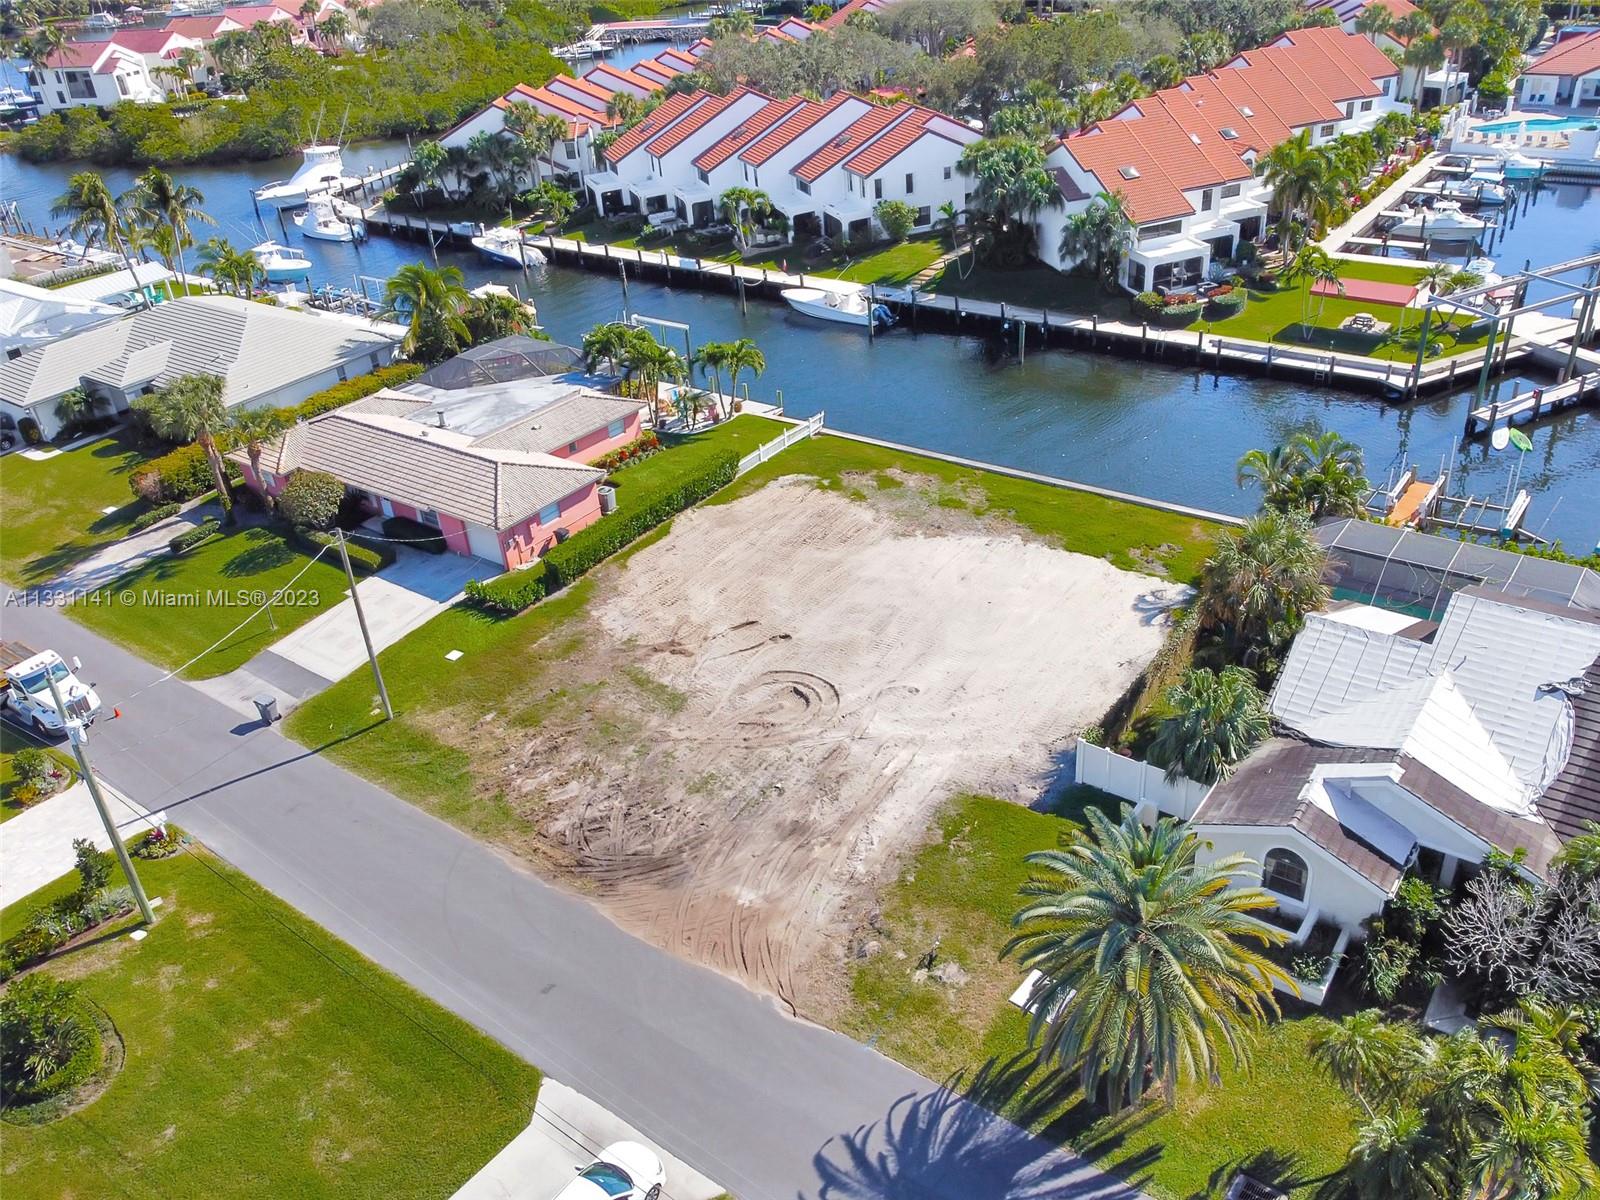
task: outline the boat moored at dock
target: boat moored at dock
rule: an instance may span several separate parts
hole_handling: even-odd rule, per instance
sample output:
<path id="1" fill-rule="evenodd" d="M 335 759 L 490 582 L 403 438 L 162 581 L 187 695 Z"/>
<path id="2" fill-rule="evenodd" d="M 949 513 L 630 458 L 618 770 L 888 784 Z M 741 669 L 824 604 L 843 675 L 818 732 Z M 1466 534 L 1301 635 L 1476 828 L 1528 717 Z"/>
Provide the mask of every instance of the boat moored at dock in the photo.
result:
<path id="1" fill-rule="evenodd" d="M 279 243 L 268 241 L 253 247 L 251 252 L 260 264 L 268 280 L 272 282 L 283 282 L 307 278 L 312 270 L 312 264 L 310 260 L 292 249 Z"/>
<path id="2" fill-rule="evenodd" d="M 333 193 L 342 193 L 359 186 L 360 180 L 345 177 L 340 147 L 336 145 L 311 145 L 304 150 L 302 165 L 289 180 L 270 183 L 255 190 L 253 194 L 257 203 L 275 208 L 292 208 L 307 204 L 312 197 Z"/>
<path id="3" fill-rule="evenodd" d="M 870 325 L 880 328 L 891 324 L 895 321 L 892 312 L 884 305 L 871 303 L 866 292 L 861 290 L 843 291 L 806 287 L 786 288 L 780 293 L 782 298 L 794 311 L 814 318 L 864 327 Z"/>
<path id="4" fill-rule="evenodd" d="M 537 249 L 524 243 L 521 230 L 513 227 L 496 227 L 470 237 L 470 244 L 486 257 L 495 262 L 517 267 L 541 265 L 546 262 L 545 256 Z"/>
<path id="5" fill-rule="evenodd" d="M 312 198 L 305 212 L 296 216 L 295 223 L 305 237 L 335 242 L 352 242 L 366 238 L 365 222 L 357 206 L 324 195 Z"/>

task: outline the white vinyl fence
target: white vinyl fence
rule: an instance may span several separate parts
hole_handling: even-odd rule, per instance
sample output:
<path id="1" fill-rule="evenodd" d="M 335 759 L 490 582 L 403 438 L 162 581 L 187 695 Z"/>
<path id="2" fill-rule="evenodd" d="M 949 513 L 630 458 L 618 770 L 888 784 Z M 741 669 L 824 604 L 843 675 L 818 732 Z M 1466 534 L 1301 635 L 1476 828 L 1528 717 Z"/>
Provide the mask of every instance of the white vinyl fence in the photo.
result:
<path id="1" fill-rule="evenodd" d="M 763 445 L 743 458 L 738 465 L 737 475 L 742 475 L 792 445 L 815 435 L 824 425 L 824 412 L 819 412 L 801 424 L 792 426 L 777 438 Z"/>
<path id="2" fill-rule="evenodd" d="M 1107 749 L 1080 741 L 1075 754 L 1075 782 L 1090 785 L 1129 801 L 1136 806 L 1147 802 L 1154 805 L 1160 812 L 1186 820 L 1191 819 L 1211 788 L 1183 777 L 1171 785 L 1165 780 L 1163 770 L 1139 760 L 1123 757 Z"/>

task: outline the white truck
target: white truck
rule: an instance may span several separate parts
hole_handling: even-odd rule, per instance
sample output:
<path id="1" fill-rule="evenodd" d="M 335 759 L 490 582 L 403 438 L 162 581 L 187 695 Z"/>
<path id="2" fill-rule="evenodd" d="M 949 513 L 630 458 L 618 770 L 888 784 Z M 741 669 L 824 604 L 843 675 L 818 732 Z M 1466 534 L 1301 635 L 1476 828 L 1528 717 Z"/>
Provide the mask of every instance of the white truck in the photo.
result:
<path id="1" fill-rule="evenodd" d="M 65 721 L 52 699 L 49 680 L 53 677 L 69 716 L 90 725 L 101 712 L 101 701 L 92 687 L 78 680 L 72 668 L 53 650 L 36 651 L 18 642 L 0 642 L 0 699 L 12 719 L 47 737 L 60 737 L 66 733 Z"/>

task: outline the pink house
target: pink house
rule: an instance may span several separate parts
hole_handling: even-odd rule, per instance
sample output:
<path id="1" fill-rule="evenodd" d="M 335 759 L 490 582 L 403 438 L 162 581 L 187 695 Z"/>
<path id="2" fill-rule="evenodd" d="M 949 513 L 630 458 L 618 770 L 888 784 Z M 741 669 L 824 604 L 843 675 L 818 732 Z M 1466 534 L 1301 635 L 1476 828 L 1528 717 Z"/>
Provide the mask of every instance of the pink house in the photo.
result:
<path id="1" fill-rule="evenodd" d="M 509 569 L 534 561 L 561 538 L 601 518 L 599 487 L 606 473 L 587 464 L 639 437 L 642 405 L 559 379 L 535 379 L 453 390 L 411 385 L 406 390 L 388 390 L 295 425 L 264 448 L 258 478 L 244 450 L 230 455 L 243 469 L 250 486 L 275 496 L 298 469 L 328 472 L 344 482 L 374 516 L 402 516 L 439 529 L 450 549 Z"/>

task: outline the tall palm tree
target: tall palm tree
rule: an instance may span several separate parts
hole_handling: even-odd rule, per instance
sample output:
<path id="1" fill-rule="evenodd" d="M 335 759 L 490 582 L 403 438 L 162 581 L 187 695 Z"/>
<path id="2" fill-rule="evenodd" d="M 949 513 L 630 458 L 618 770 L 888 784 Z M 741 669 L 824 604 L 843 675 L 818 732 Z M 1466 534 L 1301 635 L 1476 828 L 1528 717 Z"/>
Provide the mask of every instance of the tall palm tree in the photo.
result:
<path id="1" fill-rule="evenodd" d="M 1119 824 L 1095 808 L 1088 811 L 1089 836 L 1067 847 L 1027 855 L 1037 873 L 1020 891 L 1031 900 L 1012 917 L 1017 932 L 1001 951 L 1043 976 L 1033 995 L 1030 1041 L 1065 1070 L 1075 1070 L 1086 1095 L 1100 1094 L 1113 1112 L 1140 1100 L 1154 1081 L 1172 1104 L 1181 1078 L 1215 1080 L 1226 1056 L 1239 1063 L 1249 1059 L 1248 1034 L 1275 1005 L 1272 995 L 1273 980 L 1289 981 L 1279 968 L 1247 942 L 1264 947 L 1285 941 L 1287 935 L 1248 916 L 1276 903 L 1257 886 L 1231 886 L 1236 879 L 1255 873 L 1255 864 L 1240 854 L 1198 864 L 1199 838 L 1166 816 L 1146 828 L 1129 808 Z"/>
<path id="2" fill-rule="evenodd" d="M 416 172 L 417 191 L 425 197 L 428 190 L 435 185 L 442 187 L 441 175 L 446 161 L 446 149 L 435 140 L 419 142 L 412 150 L 412 164 Z"/>
<path id="3" fill-rule="evenodd" d="M 1206 668 L 1190 669 L 1166 694 L 1165 701 L 1172 714 L 1162 720 L 1148 751 L 1151 762 L 1164 766 L 1168 783 L 1183 777 L 1208 785 L 1226 778 L 1234 768 L 1269 731 L 1270 723 L 1265 697 L 1255 683 L 1254 673 L 1241 667 L 1227 667 L 1219 673 Z"/>
<path id="4" fill-rule="evenodd" d="M 667 381 L 681 382 L 687 373 L 684 361 L 677 352 L 660 344 L 647 331 L 635 329 L 624 351 L 624 360 L 633 376 L 637 380 L 642 397 L 648 400 L 653 409 L 659 398 L 660 386 Z"/>
<path id="5" fill-rule="evenodd" d="M 1407 1027 L 1386 1021 L 1378 1009 L 1365 1009 L 1336 1020 L 1320 1017 L 1313 1018 L 1309 1049 L 1311 1057 L 1333 1081 L 1357 1099 L 1369 1117 L 1375 1116 L 1374 1103 L 1403 1094 L 1406 1090 L 1405 1072 L 1415 1057 L 1416 1035 Z"/>
<path id="6" fill-rule="evenodd" d="M 1297 506 L 1299 502 L 1299 485 L 1301 458 L 1292 444 L 1284 443 L 1267 450 L 1254 448 L 1241 457 L 1236 466 L 1236 484 L 1241 488 L 1256 486 L 1262 490 L 1264 507 L 1283 511 Z"/>
<path id="7" fill-rule="evenodd" d="M 758 377 L 765 371 L 767 364 L 764 354 L 754 341 L 748 338 L 741 338 L 727 344 L 727 355 L 724 364 L 729 373 L 729 400 L 730 406 L 737 395 L 738 381 L 741 372 L 749 370 L 753 377 Z"/>
<path id="8" fill-rule="evenodd" d="M 1319 317 L 1329 288 L 1336 289 L 1341 296 L 1345 290 L 1338 272 L 1338 262 L 1319 246 L 1307 243 L 1302 245 L 1285 267 L 1281 276 L 1282 283 L 1300 288 L 1302 317 L 1301 322 L 1302 337 L 1310 337 L 1312 302 L 1319 299 L 1318 310 Z M 1324 289 L 1320 296 L 1316 289 L 1320 286 Z"/>
<path id="9" fill-rule="evenodd" d="M 741 186 L 734 186 L 725 190 L 718 199 L 722 216 L 735 230 L 741 246 L 746 242 L 753 227 L 753 220 L 763 217 L 771 211 L 771 199 L 765 191 Z"/>
<path id="10" fill-rule="evenodd" d="M 400 268 L 386 281 L 382 317 L 405 322 L 408 327 L 401 349 L 408 354 L 424 353 L 429 358 L 445 357 L 471 336 L 461 314 L 469 299 L 461 269 L 453 265 L 435 269 L 421 263 L 411 263 Z"/>
<path id="11" fill-rule="evenodd" d="M 1381 3 L 1369 3 L 1360 11 L 1354 23 L 1354 32 L 1366 37 L 1375 44 L 1380 36 L 1390 33 L 1396 21 L 1390 10 Z"/>
<path id="12" fill-rule="evenodd" d="M 134 265 L 126 243 L 124 220 L 116 201 L 103 179 L 96 171 L 81 171 L 71 176 L 66 190 L 53 201 L 51 209 L 52 217 L 68 217 L 68 229 L 89 245 L 100 239 L 123 258 L 125 267 L 135 280 Z M 141 293 L 141 297 L 147 307 L 150 301 Z"/>
<path id="13" fill-rule="evenodd" d="M 542 163 L 551 156 L 555 145 L 567 136 L 567 124 L 559 118 L 542 112 L 530 105 L 514 104 L 504 114 L 504 128 L 525 154 L 533 169 L 533 181 L 536 187 L 543 180 Z"/>
<path id="14" fill-rule="evenodd" d="M 1197 605 L 1203 626 L 1222 633 L 1232 649 L 1248 663 L 1289 643 L 1307 614 L 1325 606 L 1330 594 L 1323 580 L 1329 558 L 1315 537 L 1309 519 L 1301 513 L 1267 510 L 1248 520 L 1239 533 L 1221 535 L 1211 556 L 1204 562 Z"/>
<path id="15" fill-rule="evenodd" d="M 611 322 L 597 326 L 583 337 L 581 346 L 586 362 L 587 372 L 594 373 L 601 362 L 605 362 L 613 375 L 626 363 L 626 352 L 637 330 L 632 326 L 619 322 Z M 706 353 L 704 347 L 700 354 Z"/>
<path id="16" fill-rule="evenodd" d="M 1375 1116 L 1361 1126 L 1343 1175 L 1359 1200 L 1456 1200 L 1449 1174 L 1443 1162 L 1443 1143 L 1422 1113 L 1413 1108 L 1401 1108 Z"/>
<path id="17" fill-rule="evenodd" d="M 1415 71 L 1415 81 L 1410 98 L 1414 111 L 1420 107 L 1424 83 L 1427 74 L 1445 65 L 1447 58 L 1445 47 L 1436 33 L 1426 32 L 1412 38 L 1406 47 L 1403 57 L 1404 64 Z M 1420 11 L 1408 15 L 1401 23 L 1401 28 L 1414 16 L 1419 16 Z"/>
<path id="18" fill-rule="evenodd" d="M 1306 508 L 1313 520 L 1334 516 L 1362 516 L 1369 485 L 1364 473 L 1362 449 L 1333 430 L 1314 434 L 1303 431 L 1294 435 L 1290 443 L 1300 462 L 1297 490 L 1299 503 Z"/>
<path id="19" fill-rule="evenodd" d="M 252 250 L 235 248 L 226 238 L 212 237 L 200 247 L 200 271 L 214 280 L 219 287 L 225 286 L 234 294 L 248 297 L 256 285 L 265 280 L 265 272 Z"/>
<path id="20" fill-rule="evenodd" d="M 631 125 L 643 115 L 643 102 L 633 94 L 623 91 L 617 91 L 606 102 L 606 114 L 611 120 L 624 127 Z"/>
<path id="21" fill-rule="evenodd" d="M 158 435 L 173 441 L 200 444 L 211 468 L 219 500 L 229 523 L 233 518 L 233 509 L 218 441 L 230 424 L 229 412 L 223 397 L 224 380 L 214 374 L 193 374 L 180 377 L 159 391 L 133 401 L 133 407 L 145 414 Z"/>
<path id="22" fill-rule="evenodd" d="M 713 393 L 720 397 L 723 393 L 721 383 L 721 373 L 727 364 L 732 343 L 727 342 L 712 342 L 702 345 L 698 350 L 696 356 L 702 367 L 711 377 L 713 385 Z"/>
<path id="23" fill-rule="evenodd" d="M 321 18 L 319 25 L 324 51 L 336 54 L 343 48 L 351 29 L 350 20 L 346 13 L 338 9 L 333 9 Z"/>
<path id="24" fill-rule="evenodd" d="M 1298 135 L 1275 146 L 1262 158 L 1263 178 L 1273 187 L 1273 201 L 1279 212 L 1278 230 L 1280 241 L 1287 253 L 1291 249 L 1295 215 L 1303 215 L 1307 223 L 1303 236 L 1309 236 L 1310 228 L 1327 220 L 1343 201 L 1345 192 L 1352 180 L 1326 147 L 1311 146 L 1310 129 L 1305 129 Z"/>
<path id="25" fill-rule="evenodd" d="M 139 176 L 126 201 L 134 211 L 154 221 L 164 222 L 172 234 L 178 273 L 186 279 L 186 267 L 183 251 L 184 246 L 192 243 L 190 228 L 192 221 L 215 225 L 216 221 L 199 207 L 204 203 L 204 195 L 193 186 L 176 183 L 169 174 L 157 167 L 151 167 Z"/>
<path id="26" fill-rule="evenodd" d="M 1122 194 L 1101 192 L 1083 210 L 1068 217 L 1063 228 L 1058 249 L 1063 261 L 1082 261 L 1108 290 L 1115 287 L 1118 270 L 1123 258 L 1132 246 L 1135 234 L 1134 224 L 1128 214 Z"/>
<path id="27" fill-rule="evenodd" d="M 227 430 L 233 442 L 244 446 L 248 456 L 253 478 L 259 483 L 262 477 L 260 463 L 266 444 L 284 430 L 285 420 L 280 411 L 268 408 L 241 408 L 231 413 Z M 273 502 L 268 495 L 269 505 Z"/>

